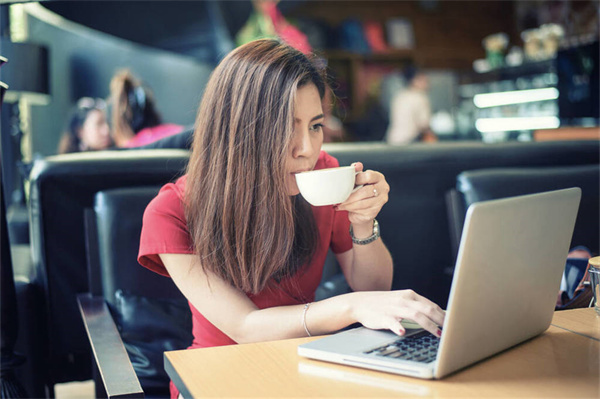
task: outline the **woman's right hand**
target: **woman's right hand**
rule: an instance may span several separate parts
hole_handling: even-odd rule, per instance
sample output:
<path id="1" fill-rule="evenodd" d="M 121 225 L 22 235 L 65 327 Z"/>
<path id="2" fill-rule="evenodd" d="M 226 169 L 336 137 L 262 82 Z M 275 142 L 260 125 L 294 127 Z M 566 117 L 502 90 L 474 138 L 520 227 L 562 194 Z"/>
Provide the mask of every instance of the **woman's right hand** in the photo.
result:
<path id="1" fill-rule="evenodd" d="M 396 291 L 358 292 L 350 294 L 352 297 L 351 302 L 353 317 L 365 327 L 373 329 L 388 329 L 401 336 L 406 332 L 401 323 L 402 319 L 412 320 L 436 336 L 441 336 L 440 326 L 444 324 L 445 312 L 438 305 L 411 290 L 400 290 Z"/>

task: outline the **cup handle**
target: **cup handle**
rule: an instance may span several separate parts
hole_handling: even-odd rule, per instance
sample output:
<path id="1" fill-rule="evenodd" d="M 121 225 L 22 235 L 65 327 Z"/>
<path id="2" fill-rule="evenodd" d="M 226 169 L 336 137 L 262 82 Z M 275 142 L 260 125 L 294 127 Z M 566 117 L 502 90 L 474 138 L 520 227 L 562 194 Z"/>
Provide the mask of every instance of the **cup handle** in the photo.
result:
<path id="1" fill-rule="evenodd" d="M 357 185 L 359 186 L 355 186 L 355 187 L 351 192 L 351 194 L 355 192 L 359 189 L 363 187 L 365 185 Z M 363 173 L 361 172 L 355 172 L 355 176 L 360 173 Z"/>

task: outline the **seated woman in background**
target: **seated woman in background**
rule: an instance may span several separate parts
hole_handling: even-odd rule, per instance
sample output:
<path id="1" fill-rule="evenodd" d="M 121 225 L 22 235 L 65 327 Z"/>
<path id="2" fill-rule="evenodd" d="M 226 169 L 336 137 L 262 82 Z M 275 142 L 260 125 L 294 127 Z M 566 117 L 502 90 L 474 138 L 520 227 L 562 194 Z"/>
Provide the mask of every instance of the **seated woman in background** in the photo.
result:
<path id="1" fill-rule="evenodd" d="M 364 169 L 360 162 L 355 163 L 357 185 L 363 185 L 343 203 L 335 206 L 312 207 L 300 196 L 294 174 L 301 171 L 337 167 L 339 162 L 322 150 L 323 98 L 326 88 L 322 72 L 302 53 L 278 41 L 265 39 L 250 42 L 231 52 L 215 69 L 208 83 L 199 109 L 191 155 L 186 175 L 164 186 L 145 211 L 138 260 L 143 266 L 171 278 L 189 301 L 193 318 L 193 348 L 293 338 L 330 333 L 357 322 L 371 328 L 392 330 L 401 336 L 405 331 L 400 320 L 411 319 L 439 337 L 445 314 L 437 305 L 409 290 L 391 291 L 393 268 L 391 255 L 377 233 L 375 218 L 388 198 L 389 187 L 382 173 Z M 333 250 L 353 292 L 313 303 L 329 247 Z M 178 394 L 171 383 L 172 398 Z"/>
<path id="2" fill-rule="evenodd" d="M 150 91 L 128 70 L 120 70 L 112 78 L 110 84 L 110 93 L 112 109 L 112 117 L 113 137 L 117 147 L 139 147 L 171 135 L 181 132 L 185 127 L 175 124 L 162 123 L 161 118 L 157 110 L 154 99 Z"/>
<path id="3" fill-rule="evenodd" d="M 99 98 L 83 97 L 78 101 L 76 106 L 72 112 L 66 129 L 59 143 L 58 152 L 60 154 L 84 151 L 90 151 L 103 150 L 107 149 L 113 145 L 107 120 L 105 101 Z"/>

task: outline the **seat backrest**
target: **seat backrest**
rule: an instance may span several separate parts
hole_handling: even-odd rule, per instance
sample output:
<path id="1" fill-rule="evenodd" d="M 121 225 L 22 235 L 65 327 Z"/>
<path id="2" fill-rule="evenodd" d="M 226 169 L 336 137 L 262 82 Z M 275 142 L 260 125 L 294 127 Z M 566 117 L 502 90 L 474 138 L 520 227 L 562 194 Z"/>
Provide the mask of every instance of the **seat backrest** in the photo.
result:
<path id="1" fill-rule="evenodd" d="M 103 294 L 109 303 L 114 304 L 114 299 L 117 291 L 123 291 L 132 295 L 153 298 L 182 298 L 181 294 L 171 280 L 139 265 L 137 261 L 142 223 L 143 213 L 148 204 L 157 194 L 160 187 L 143 186 L 113 189 L 100 191 L 95 195 L 94 210 L 98 235 L 99 261 L 101 268 Z"/>
<path id="2" fill-rule="evenodd" d="M 457 191 L 461 194 L 464 211 L 473 203 L 481 201 L 574 187 L 579 187 L 582 191 L 582 196 L 572 240 L 572 247 L 578 245 L 585 245 L 594 253 L 599 253 L 600 241 L 599 233 L 600 227 L 600 165 L 596 163 L 588 165 L 538 168 L 499 168 L 467 171 L 457 175 Z"/>
<path id="3" fill-rule="evenodd" d="M 43 290 L 46 307 L 48 353 L 44 354 L 48 374 L 45 378 L 48 384 L 69 381 L 90 379 L 92 359 L 84 327 L 77 306 L 76 293 L 88 292 L 88 279 L 84 233 L 84 209 L 92 208 L 95 194 L 100 191 L 117 187 L 159 186 L 173 180 L 183 173 L 189 157 L 189 150 L 140 150 L 136 151 L 109 151 L 69 154 L 50 157 L 35 162 L 30 178 L 30 196 L 29 203 L 32 258 L 36 272 L 36 283 Z"/>
<path id="4" fill-rule="evenodd" d="M 140 265 L 137 261 L 143 214 L 147 205 L 156 195 L 161 187 L 132 187 L 106 190 L 98 192 L 95 196 L 94 206 L 95 222 L 87 226 L 88 230 L 96 228 L 95 234 L 89 232 L 91 237 L 96 236 L 98 252 L 98 262 L 90 261 L 90 286 L 92 290 L 100 290 L 111 311 L 143 390 L 147 396 L 168 396 L 169 380 L 163 366 L 163 351 L 186 349 L 192 342 L 192 319 L 188 303 L 171 279 L 148 270 Z M 87 248 L 94 247 L 92 242 Z M 95 266 L 100 270 L 92 270 Z M 95 281 L 99 276 L 100 282 Z"/>

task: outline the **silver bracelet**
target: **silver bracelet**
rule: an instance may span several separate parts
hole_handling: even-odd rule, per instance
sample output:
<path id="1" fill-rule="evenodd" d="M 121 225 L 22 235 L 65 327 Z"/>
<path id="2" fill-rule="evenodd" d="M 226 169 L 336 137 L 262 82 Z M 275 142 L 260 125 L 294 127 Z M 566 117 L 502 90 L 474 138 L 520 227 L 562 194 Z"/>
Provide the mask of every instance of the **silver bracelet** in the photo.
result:
<path id="1" fill-rule="evenodd" d="M 306 303 L 303 310 L 302 321 L 304 329 L 309 338 L 310 337 L 312 336 L 307 327 L 306 320 L 306 315 L 307 311 L 311 304 L 312 303 Z"/>
<path id="2" fill-rule="evenodd" d="M 378 221 L 375 219 L 373 219 L 373 226 L 372 235 L 368 237 L 363 239 L 359 239 L 354 236 L 354 233 L 352 225 L 350 225 L 349 232 L 352 239 L 352 243 L 360 245 L 365 245 L 370 243 L 376 240 L 380 237 L 380 230 Z"/>

